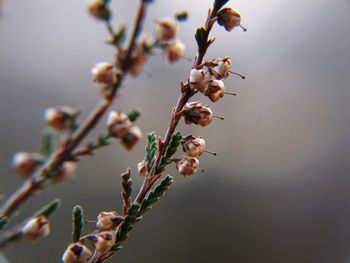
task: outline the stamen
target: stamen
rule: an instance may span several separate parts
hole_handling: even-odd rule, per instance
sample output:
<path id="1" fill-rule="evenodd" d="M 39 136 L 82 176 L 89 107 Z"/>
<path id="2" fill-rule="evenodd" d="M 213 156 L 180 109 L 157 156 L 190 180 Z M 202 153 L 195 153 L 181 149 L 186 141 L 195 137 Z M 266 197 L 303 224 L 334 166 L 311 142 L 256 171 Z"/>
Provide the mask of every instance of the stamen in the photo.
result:
<path id="1" fill-rule="evenodd" d="M 215 152 L 213 152 L 206 150 L 203 151 L 205 152 L 212 155 L 217 156 L 217 153 Z"/>
<path id="2" fill-rule="evenodd" d="M 244 80 L 244 79 L 247 77 L 239 73 L 231 71 L 229 71 L 230 73 L 236 75 L 240 77 Z"/>
<path id="3" fill-rule="evenodd" d="M 215 115 L 212 116 L 221 120 L 225 120 L 223 119 L 225 118 Z"/>

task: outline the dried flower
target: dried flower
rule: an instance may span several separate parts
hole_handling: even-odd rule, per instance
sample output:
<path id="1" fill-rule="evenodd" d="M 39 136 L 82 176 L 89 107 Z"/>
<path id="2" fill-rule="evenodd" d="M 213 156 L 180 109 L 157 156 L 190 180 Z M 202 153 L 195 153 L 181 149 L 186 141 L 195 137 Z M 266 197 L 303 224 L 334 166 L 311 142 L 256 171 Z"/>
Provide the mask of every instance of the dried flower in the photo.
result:
<path id="1" fill-rule="evenodd" d="M 123 145 L 127 150 L 131 150 L 142 137 L 142 133 L 139 127 L 135 126 L 132 126 L 122 138 L 122 140 L 121 140 Z"/>
<path id="2" fill-rule="evenodd" d="M 209 83 L 209 87 L 206 94 L 212 102 L 215 102 L 224 96 L 225 91 L 225 87 L 223 81 L 219 80 L 213 80 Z"/>
<path id="3" fill-rule="evenodd" d="M 197 124 L 203 127 L 206 126 L 211 123 L 213 116 L 213 114 L 210 108 L 202 105 L 200 102 L 190 102 L 192 103 L 187 103 L 184 107 L 184 114 L 185 122 L 186 124 L 190 124 L 192 123 Z"/>
<path id="4" fill-rule="evenodd" d="M 107 124 L 110 131 L 114 136 L 118 138 L 122 138 L 129 130 L 132 126 L 132 124 L 128 117 L 125 113 L 118 111 L 119 112 L 113 111 L 109 114 L 107 121 Z"/>
<path id="5" fill-rule="evenodd" d="M 147 173 L 148 172 L 147 167 L 148 162 L 146 160 L 142 160 L 144 161 L 139 162 L 137 168 L 138 168 L 138 172 L 140 176 L 145 176 Z"/>
<path id="6" fill-rule="evenodd" d="M 167 60 L 171 63 L 172 63 L 180 59 L 183 55 L 185 49 L 185 45 L 179 40 L 175 40 L 177 41 L 173 41 L 167 44 L 165 49 L 166 51 Z"/>
<path id="7" fill-rule="evenodd" d="M 158 40 L 161 41 L 169 40 L 175 38 L 178 30 L 178 25 L 176 21 L 174 19 L 170 18 L 164 18 L 157 21 L 157 28 L 156 26 L 157 36 Z"/>
<path id="8" fill-rule="evenodd" d="M 89 0 L 89 1 L 86 6 L 86 9 L 89 14 L 98 19 L 104 20 L 108 20 L 110 17 L 110 11 L 107 5 L 105 0 Z"/>
<path id="9" fill-rule="evenodd" d="M 196 89 L 204 94 L 205 94 L 208 88 L 209 83 L 211 79 L 209 72 L 204 69 L 197 69 L 195 68 L 191 70 L 190 75 L 190 84 L 191 88 Z"/>
<path id="10" fill-rule="evenodd" d="M 177 164 L 176 164 L 178 172 L 185 177 L 194 175 L 199 165 L 199 161 L 196 158 L 185 155 L 178 161 L 177 160 Z"/>
<path id="11" fill-rule="evenodd" d="M 115 242 L 115 240 L 113 232 L 104 231 L 106 232 L 101 232 L 94 235 L 93 240 L 93 241 L 95 244 L 96 250 L 101 253 L 105 253 L 109 251 L 113 246 Z"/>
<path id="12" fill-rule="evenodd" d="M 62 257 L 62 261 L 65 263 L 88 263 L 89 259 L 92 257 L 92 253 L 88 247 L 80 243 L 73 243 L 68 246 Z"/>
<path id="13" fill-rule="evenodd" d="M 231 60 L 229 56 L 225 56 L 224 58 L 217 58 L 208 63 L 208 67 L 210 74 L 214 76 L 217 80 L 221 80 L 228 77 L 231 69 Z"/>
<path id="14" fill-rule="evenodd" d="M 34 241 L 41 237 L 45 237 L 49 235 L 50 231 L 50 226 L 49 222 L 46 217 L 42 215 L 42 216 L 37 217 L 33 218 L 27 223 L 25 225 L 22 230 L 23 234 L 29 239 L 33 241 Z"/>
<path id="15" fill-rule="evenodd" d="M 22 175 L 22 176 L 26 176 L 31 175 L 40 164 L 44 161 L 44 157 L 41 155 L 37 153 L 18 152 L 13 156 L 12 161 L 12 165 L 18 173 Z"/>
<path id="16" fill-rule="evenodd" d="M 123 217 L 119 215 L 116 211 L 112 211 L 108 212 L 103 212 L 99 213 L 98 217 L 97 226 L 100 230 L 109 230 L 114 228 L 118 225 L 120 224 L 123 219 Z"/>
<path id="17" fill-rule="evenodd" d="M 225 7 L 219 11 L 217 16 L 219 25 L 223 26 L 227 31 L 231 31 L 234 27 L 239 26 L 241 21 L 241 17 L 239 13 L 232 8 L 230 7 Z"/>
<path id="18" fill-rule="evenodd" d="M 76 163 L 72 161 L 68 161 L 64 162 L 60 169 L 59 169 L 57 174 L 52 178 L 53 183 L 56 183 L 67 180 L 71 180 L 75 178 L 76 170 Z"/>
<path id="19" fill-rule="evenodd" d="M 104 62 L 102 62 L 97 64 L 92 68 L 91 72 L 93 77 L 93 80 L 97 82 L 98 83 L 103 84 L 109 86 L 114 85 L 117 81 L 117 71 L 113 66 L 112 64 Z"/>
<path id="20" fill-rule="evenodd" d="M 70 107 L 64 106 L 60 106 L 62 107 L 50 108 L 46 109 L 45 112 L 45 119 L 48 125 L 59 130 L 70 128 L 74 125 L 73 121 L 78 114 L 79 112 L 78 110 Z"/>
<path id="21" fill-rule="evenodd" d="M 143 69 L 145 64 L 147 61 L 149 57 L 149 54 L 145 52 L 142 48 L 137 48 L 134 53 L 132 57 L 132 61 L 131 65 L 128 70 L 128 73 L 135 77 L 141 73 Z"/>
<path id="22" fill-rule="evenodd" d="M 204 152 L 205 148 L 205 140 L 201 137 L 193 137 L 191 134 L 183 139 L 182 144 L 183 149 L 186 154 L 191 157 L 197 157 L 201 155 Z"/>

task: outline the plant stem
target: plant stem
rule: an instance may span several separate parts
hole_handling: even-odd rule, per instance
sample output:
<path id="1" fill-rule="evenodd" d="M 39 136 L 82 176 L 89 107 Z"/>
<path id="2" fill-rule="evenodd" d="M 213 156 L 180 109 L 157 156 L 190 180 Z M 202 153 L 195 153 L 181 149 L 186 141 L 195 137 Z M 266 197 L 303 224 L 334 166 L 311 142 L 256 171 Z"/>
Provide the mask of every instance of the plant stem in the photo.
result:
<path id="1" fill-rule="evenodd" d="M 181 118 L 181 111 L 185 105 L 189 100 L 196 92 L 191 89 L 189 82 L 185 84 L 185 90 L 181 94 L 175 107 L 173 108 L 169 124 L 163 140 L 160 141 L 157 158 L 155 163 L 148 175 L 144 179 L 142 186 L 141 186 L 138 194 L 134 200 L 134 203 L 141 204 L 144 199 L 150 190 L 153 186 L 158 180 L 161 176 L 161 174 L 155 174 L 156 169 L 170 142 L 171 138 L 175 131 L 179 121 Z M 213 9 L 209 13 L 205 25 L 205 36 L 202 45 L 199 45 L 197 54 L 195 60 L 194 68 L 198 67 L 202 62 L 209 46 L 208 42 L 209 34 L 213 26 L 213 19 L 215 19 L 220 8 L 214 3 Z M 206 48 L 200 48 L 200 46 L 204 46 Z"/>

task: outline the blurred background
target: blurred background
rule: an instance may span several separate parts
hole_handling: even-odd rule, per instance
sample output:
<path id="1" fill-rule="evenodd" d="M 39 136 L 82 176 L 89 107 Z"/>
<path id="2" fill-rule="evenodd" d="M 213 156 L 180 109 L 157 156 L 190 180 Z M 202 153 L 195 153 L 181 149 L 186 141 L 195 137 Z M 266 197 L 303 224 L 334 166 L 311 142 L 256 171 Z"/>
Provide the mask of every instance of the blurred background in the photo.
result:
<path id="1" fill-rule="evenodd" d="M 245 82 L 234 76 L 225 81 L 227 91 L 239 93 L 237 97 L 226 96 L 212 107 L 216 114 L 225 117 L 224 121 L 216 120 L 207 128 L 180 125 L 180 130 L 187 134 L 202 135 L 206 140 L 208 149 L 218 152 L 218 156 L 202 155 L 199 165 L 206 171 L 184 179 L 171 168 L 168 172 L 175 176 L 175 184 L 136 227 L 120 252 L 110 262 L 153 262 L 312 263 L 350 263 L 350 115 L 350 51 L 350 0 L 307 0 L 300 2 L 289 0 L 244 0 L 230 2 L 243 15 L 242 24 L 249 29 L 245 34 L 239 28 L 230 33 L 217 26 L 211 34 L 218 39 L 209 51 L 208 58 L 227 55 L 232 57 L 233 69 L 248 76 Z M 55 0 L 4 0 L 2 4 L 0 25 L 0 192 L 8 195 L 23 181 L 10 169 L 9 162 L 15 151 L 38 151 L 41 131 L 44 127 L 43 112 L 46 107 L 61 105 L 77 106 L 82 109 L 84 118 L 100 98 L 91 80 L 90 69 L 98 61 L 112 61 L 114 50 L 102 42 L 108 37 L 104 25 L 85 14 L 85 1 Z M 144 156 L 145 138 L 132 152 L 128 152 L 117 143 L 100 151 L 96 157 L 83 159 L 79 166 L 77 183 L 63 183 L 55 186 L 32 200 L 20 216 L 24 218 L 57 196 L 63 200 L 62 208 L 52 219 L 52 235 L 33 246 L 24 241 L 3 252 L 9 262 L 58 262 L 70 239 L 72 207 L 77 204 L 83 205 L 87 219 L 94 219 L 99 211 L 118 209 L 121 205 L 119 176 L 127 166 L 131 166 L 135 190 L 142 182 L 136 172 L 136 165 Z M 128 78 L 113 109 L 127 111 L 136 107 L 142 110 L 142 117 L 137 124 L 145 133 L 154 130 L 162 136 L 168 123 L 170 112 L 179 95 L 179 81 L 188 77 L 192 64 L 185 60 L 172 65 L 166 63 L 160 51 L 147 65 L 145 73 L 136 79 Z M 178 11 L 189 10 L 189 20 L 181 25 L 179 38 L 187 44 L 186 57 L 193 57 L 196 51 L 194 36 L 195 28 L 203 24 L 211 0 L 156 1 L 150 6 L 145 29 L 153 34 L 155 18 L 171 16 Z M 111 2 L 114 12 L 113 24 L 121 23 L 130 24 L 137 4 L 137 0 L 115 1 Z M 206 98 L 199 96 L 195 98 L 207 102 Z M 104 129 L 102 124 L 95 134 Z"/>

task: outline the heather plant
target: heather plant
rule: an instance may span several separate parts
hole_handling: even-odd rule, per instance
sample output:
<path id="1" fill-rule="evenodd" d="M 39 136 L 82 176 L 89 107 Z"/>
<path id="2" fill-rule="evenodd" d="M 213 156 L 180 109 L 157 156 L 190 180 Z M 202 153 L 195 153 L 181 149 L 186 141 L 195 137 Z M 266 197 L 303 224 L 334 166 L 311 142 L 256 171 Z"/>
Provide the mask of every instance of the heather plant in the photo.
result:
<path id="1" fill-rule="evenodd" d="M 184 12 L 177 13 L 171 18 L 158 19 L 155 23 L 155 37 L 143 31 L 143 25 L 148 7 L 154 2 L 149 0 L 140 0 L 135 19 L 128 41 L 126 27 L 121 25 L 114 27 L 111 23 L 112 12 L 109 0 L 90 0 L 86 7 L 87 12 L 96 19 L 104 23 L 110 36 L 107 43 L 115 49 L 115 55 L 111 62 L 102 62 L 95 65 L 92 70 L 92 79 L 101 96 L 101 100 L 85 121 L 80 122 L 80 110 L 74 107 L 63 106 L 50 108 L 45 111 L 45 120 L 49 128 L 43 134 L 41 153 L 18 152 L 13 157 L 13 167 L 24 179 L 23 184 L 11 195 L 5 198 L 0 210 L 0 249 L 23 238 L 34 241 L 49 235 L 51 226 L 49 220 L 60 205 L 60 201 L 56 199 L 35 212 L 33 216 L 14 226 L 8 225 L 12 218 L 16 216 L 32 196 L 48 189 L 50 185 L 74 179 L 77 164 L 81 158 L 95 154 L 100 148 L 105 147 L 116 140 L 128 150 L 132 150 L 142 137 L 141 129 L 135 124 L 141 113 L 137 110 L 128 113 L 110 110 L 126 77 L 139 75 L 147 62 L 157 49 L 163 50 L 167 62 L 172 63 L 184 58 L 185 44 L 176 37 L 181 23 L 185 21 L 188 14 Z M 185 177 L 191 177 L 200 169 L 199 158 L 204 153 L 217 154 L 206 149 L 205 139 L 200 136 L 184 135 L 176 128 L 181 120 L 190 125 L 209 126 L 213 119 L 224 119 L 214 114 L 208 105 L 203 105 L 202 101 L 190 101 L 195 94 L 206 96 L 214 103 L 220 100 L 225 94 L 236 95 L 225 91 L 224 80 L 232 74 L 245 77 L 232 71 L 230 57 L 222 54 L 214 58 L 206 58 L 207 49 L 216 41 L 209 33 L 216 24 L 229 32 L 238 26 L 246 30 L 241 24 L 241 16 L 237 11 L 226 5 L 229 0 L 215 0 L 209 11 L 204 25 L 196 30 L 195 35 L 198 51 L 193 60 L 193 66 L 185 80 L 179 83 L 179 97 L 171 112 L 169 124 L 163 137 L 157 135 L 153 132 L 148 133 L 144 159 L 137 164 L 138 175 L 144 178 L 141 186 L 134 194 L 131 171 L 128 167 L 121 177 L 121 194 L 123 202 L 120 208 L 113 211 L 101 211 L 94 222 L 96 230 L 90 233 L 84 233 L 84 225 L 92 221 L 84 219 L 83 208 L 78 205 L 73 208 L 71 242 L 62 254 L 62 261 L 67 263 L 82 262 L 103 262 L 109 259 L 119 251 L 136 223 L 140 222 L 153 205 L 162 197 L 173 183 L 173 177 L 165 173 L 168 165 L 175 165 L 179 174 Z M 107 113 L 108 115 L 105 131 L 93 141 L 85 143 L 85 139 Z"/>

